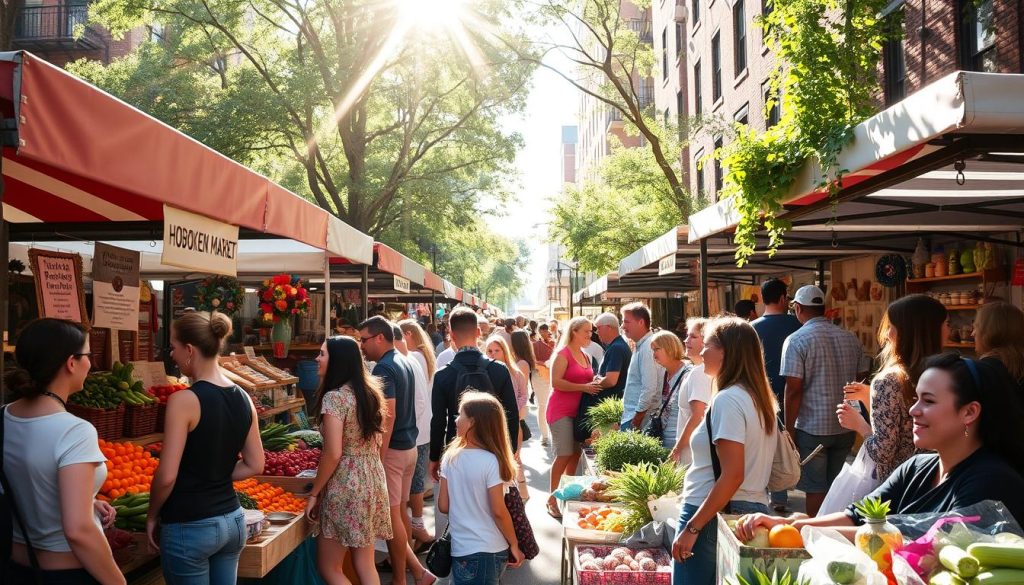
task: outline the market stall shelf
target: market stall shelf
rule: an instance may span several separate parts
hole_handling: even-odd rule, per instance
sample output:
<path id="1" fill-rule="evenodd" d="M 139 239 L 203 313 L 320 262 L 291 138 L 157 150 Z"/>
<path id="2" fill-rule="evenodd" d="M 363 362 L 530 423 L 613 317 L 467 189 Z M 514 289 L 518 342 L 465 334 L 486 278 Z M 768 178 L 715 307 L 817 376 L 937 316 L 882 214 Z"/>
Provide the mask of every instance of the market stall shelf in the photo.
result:
<path id="1" fill-rule="evenodd" d="M 279 563 L 296 549 L 310 534 L 310 525 L 304 515 L 298 515 L 289 523 L 282 525 L 272 525 L 264 530 L 262 534 L 254 541 L 246 544 L 239 561 L 238 577 L 243 578 L 261 578 L 265 576 Z"/>
<path id="2" fill-rule="evenodd" d="M 276 415 L 287 412 L 296 412 L 305 407 L 305 400 L 302 398 L 297 398 L 278 406 L 271 408 L 259 413 L 259 419 L 265 419 L 270 418 Z"/>

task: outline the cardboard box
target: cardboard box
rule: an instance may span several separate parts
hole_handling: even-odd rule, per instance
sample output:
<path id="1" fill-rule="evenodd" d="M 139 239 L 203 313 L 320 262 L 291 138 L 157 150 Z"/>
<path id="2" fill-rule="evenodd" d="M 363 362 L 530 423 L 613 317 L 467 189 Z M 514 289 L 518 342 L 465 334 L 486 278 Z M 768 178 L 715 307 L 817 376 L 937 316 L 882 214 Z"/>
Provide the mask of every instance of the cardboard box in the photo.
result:
<path id="1" fill-rule="evenodd" d="M 796 576 L 802 563 L 812 557 L 805 549 L 767 548 L 754 548 L 745 546 L 736 538 L 726 521 L 738 519 L 738 515 L 718 514 L 717 542 L 718 582 L 723 584 L 727 578 L 737 582 L 736 575 L 740 575 L 752 583 L 756 582 L 753 572 L 754 567 L 769 575 L 776 569 L 781 576 L 788 569 L 792 575 Z"/>

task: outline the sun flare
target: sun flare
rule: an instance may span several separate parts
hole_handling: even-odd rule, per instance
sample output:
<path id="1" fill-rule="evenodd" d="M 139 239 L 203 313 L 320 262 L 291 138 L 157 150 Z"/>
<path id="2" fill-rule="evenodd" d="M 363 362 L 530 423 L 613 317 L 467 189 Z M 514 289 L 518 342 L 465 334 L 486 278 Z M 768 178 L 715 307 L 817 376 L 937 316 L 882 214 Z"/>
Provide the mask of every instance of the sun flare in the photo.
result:
<path id="1" fill-rule="evenodd" d="M 467 0 L 397 0 L 397 7 L 400 12 L 399 20 L 410 28 L 417 28 L 426 32 L 451 31 L 462 27 L 464 18 L 467 12 Z"/>

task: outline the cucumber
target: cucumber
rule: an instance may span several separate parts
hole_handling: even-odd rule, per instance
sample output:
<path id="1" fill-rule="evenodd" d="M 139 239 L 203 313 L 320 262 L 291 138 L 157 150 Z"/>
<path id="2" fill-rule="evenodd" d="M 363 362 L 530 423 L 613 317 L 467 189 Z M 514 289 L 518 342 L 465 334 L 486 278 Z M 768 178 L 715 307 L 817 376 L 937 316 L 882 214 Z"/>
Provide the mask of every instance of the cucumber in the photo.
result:
<path id="1" fill-rule="evenodd" d="M 839 585 L 848 585 L 854 583 L 858 578 L 856 565 L 852 563 L 841 561 L 832 561 L 827 564 L 827 571 L 830 579 L 835 583 Z"/>
<path id="2" fill-rule="evenodd" d="M 148 501 L 143 504 L 138 505 L 130 508 L 124 508 L 118 511 L 118 516 L 130 517 L 133 516 L 144 515 L 148 513 L 149 507 L 149 503 Z"/>
<path id="3" fill-rule="evenodd" d="M 1024 569 L 1024 545 L 1015 543 L 975 543 L 967 547 L 968 554 L 980 563 L 990 567 Z"/>
<path id="4" fill-rule="evenodd" d="M 929 585 L 965 585 L 969 583 L 954 573 L 947 571 L 942 571 L 932 576 L 929 580 Z"/>
<path id="5" fill-rule="evenodd" d="M 980 573 L 969 581 L 970 585 L 1019 585 L 1024 583 L 1024 570 L 1003 568 L 996 568 Z"/>
<path id="6" fill-rule="evenodd" d="M 979 559 L 972 556 L 962 549 L 953 545 L 945 545 L 940 551 L 938 557 L 941 564 L 947 569 L 955 573 L 963 578 L 970 579 L 978 574 L 979 563 Z"/>

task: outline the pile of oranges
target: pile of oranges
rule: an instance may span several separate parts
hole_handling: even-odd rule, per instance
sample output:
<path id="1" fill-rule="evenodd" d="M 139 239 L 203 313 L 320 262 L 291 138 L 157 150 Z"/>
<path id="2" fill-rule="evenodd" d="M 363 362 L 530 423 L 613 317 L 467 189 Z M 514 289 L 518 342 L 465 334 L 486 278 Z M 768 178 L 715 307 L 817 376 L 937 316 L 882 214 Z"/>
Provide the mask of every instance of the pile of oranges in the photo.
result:
<path id="1" fill-rule="evenodd" d="M 99 444 L 100 449 L 106 458 L 107 478 L 100 491 L 100 497 L 109 501 L 127 494 L 148 493 L 158 461 L 141 447 L 130 443 L 120 443 L 110 442 L 100 439 Z"/>
<path id="2" fill-rule="evenodd" d="M 261 483 L 254 479 L 249 479 L 233 483 L 235 490 L 244 493 L 252 498 L 256 503 L 259 509 L 264 512 L 276 512 L 281 511 L 299 514 L 304 512 L 306 504 L 306 499 L 297 497 L 281 488 L 265 483 Z"/>

